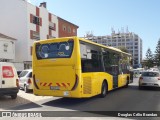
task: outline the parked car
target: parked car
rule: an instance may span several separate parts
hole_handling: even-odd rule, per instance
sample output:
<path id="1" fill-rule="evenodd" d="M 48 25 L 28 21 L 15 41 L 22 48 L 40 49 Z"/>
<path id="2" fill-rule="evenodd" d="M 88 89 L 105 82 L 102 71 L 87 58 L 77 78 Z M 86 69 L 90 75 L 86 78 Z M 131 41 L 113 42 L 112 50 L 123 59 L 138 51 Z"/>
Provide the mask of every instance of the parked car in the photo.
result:
<path id="1" fill-rule="evenodd" d="M 147 86 L 156 87 L 160 87 L 160 73 L 157 71 L 145 71 L 144 73 L 143 71 L 139 79 L 139 89 L 143 89 L 142 88 Z"/>
<path id="2" fill-rule="evenodd" d="M 7 95 L 11 96 L 12 99 L 16 99 L 17 98 L 17 94 L 19 90 L 19 84 L 17 72 L 13 64 L 11 63 L 4 62 L 0 62 L 0 96 Z"/>
<path id="3" fill-rule="evenodd" d="M 19 78 L 19 84 L 20 88 L 24 89 L 24 90 L 26 93 L 30 91 L 31 90 L 33 90 L 33 84 L 32 73 L 32 69 L 27 69 L 29 70 L 24 70 L 20 73 Z"/>
<path id="4" fill-rule="evenodd" d="M 147 71 L 156 71 L 160 72 L 158 68 L 151 68 Z"/>
<path id="5" fill-rule="evenodd" d="M 17 71 L 17 72 L 18 78 L 19 76 L 22 71 Z"/>
<path id="6" fill-rule="evenodd" d="M 133 76 L 136 78 L 140 77 L 142 72 L 144 71 L 144 68 L 136 68 L 138 69 L 133 69 Z"/>

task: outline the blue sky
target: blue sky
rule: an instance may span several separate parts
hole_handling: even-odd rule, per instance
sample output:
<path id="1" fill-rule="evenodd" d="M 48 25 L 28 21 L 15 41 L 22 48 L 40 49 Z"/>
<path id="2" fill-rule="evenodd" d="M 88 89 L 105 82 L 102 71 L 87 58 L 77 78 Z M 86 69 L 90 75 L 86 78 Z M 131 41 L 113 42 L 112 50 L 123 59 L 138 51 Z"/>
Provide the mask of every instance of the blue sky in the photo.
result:
<path id="1" fill-rule="evenodd" d="M 146 52 L 148 48 L 151 48 L 152 52 L 154 53 L 158 40 L 160 37 L 160 13 L 159 15 L 160 9 L 160 0 L 29 0 L 33 5 L 39 6 L 40 1 L 41 2 L 47 2 L 47 8 L 50 12 L 67 20 L 79 26 L 78 32 L 78 36 L 81 37 L 85 35 L 87 31 L 92 31 L 94 35 L 98 36 L 99 35 L 110 35 L 111 33 L 111 26 L 112 28 L 113 26 L 116 31 L 121 30 L 122 26 L 125 29 L 128 25 L 129 32 L 133 32 L 137 34 L 142 38 L 143 42 L 143 57 L 145 57 Z"/>

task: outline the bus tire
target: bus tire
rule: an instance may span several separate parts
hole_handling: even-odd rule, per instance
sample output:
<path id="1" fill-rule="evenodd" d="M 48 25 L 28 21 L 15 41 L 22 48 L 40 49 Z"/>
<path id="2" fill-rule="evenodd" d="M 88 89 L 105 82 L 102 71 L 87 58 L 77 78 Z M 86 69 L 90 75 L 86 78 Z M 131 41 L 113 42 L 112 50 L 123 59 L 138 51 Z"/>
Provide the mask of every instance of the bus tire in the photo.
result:
<path id="1" fill-rule="evenodd" d="M 103 81 L 101 89 L 101 92 L 100 97 L 103 98 L 106 96 L 108 89 L 107 83 L 104 81 Z"/>

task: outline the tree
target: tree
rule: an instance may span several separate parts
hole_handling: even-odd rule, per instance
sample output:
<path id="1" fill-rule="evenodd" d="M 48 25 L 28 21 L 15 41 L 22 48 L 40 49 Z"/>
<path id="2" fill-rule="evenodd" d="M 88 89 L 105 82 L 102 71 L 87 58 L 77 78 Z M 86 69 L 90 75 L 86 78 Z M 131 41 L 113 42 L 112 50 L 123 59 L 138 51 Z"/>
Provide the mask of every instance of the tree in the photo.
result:
<path id="1" fill-rule="evenodd" d="M 153 56 L 152 52 L 150 48 L 149 47 L 146 53 L 146 61 L 147 59 L 146 65 L 149 69 L 150 68 L 154 66 L 153 60 Z"/>
<path id="2" fill-rule="evenodd" d="M 128 50 L 125 48 L 127 47 L 121 46 L 119 47 L 118 48 L 122 51 L 128 53 Z"/>
<path id="3" fill-rule="evenodd" d="M 154 60 L 156 65 L 160 67 L 160 38 L 156 47 Z"/>

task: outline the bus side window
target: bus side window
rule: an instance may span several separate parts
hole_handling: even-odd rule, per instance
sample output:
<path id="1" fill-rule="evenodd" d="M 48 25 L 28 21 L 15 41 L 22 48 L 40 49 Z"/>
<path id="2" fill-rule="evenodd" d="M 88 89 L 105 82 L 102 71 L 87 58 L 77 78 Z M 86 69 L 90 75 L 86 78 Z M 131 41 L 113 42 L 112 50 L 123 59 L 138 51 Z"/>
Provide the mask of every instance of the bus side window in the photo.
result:
<path id="1" fill-rule="evenodd" d="M 82 72 L 100 72 L 104 71 L 103 68 L 102 61 L 102 57 L 100 49 L 101 51 L 101 49 L 94 45 L 88 44 L 81 44 L 80 48 L 81 47 L 80 51 L 81 49 L 81 66 Z"/>
<path id="2" fill-rule="evenodd" d="M 82 72 L 96 72 L 103 71 L 101 59 L 101 56 L 97 53 L 92 53 L 91 56 L 92 59 L 81 59 L 81 62 Z"/>
<path id="3" fill-rule="evenodd" d="M 111 74 L 112 74 L 112 69 L 110 57 L 109 58 L 110 53 L 109 52 L 105 52 L 104 54 L 103 52 L 103 60 L 104 64 L 105 72 L 107 72 Z"/>
<path id="4" fill-rule="evenodd" d="M 103 53 L 103 58 L 104 64 L 105 72 L 107 72 L 112 75 L 118 75 L 119 73 L 119 64 L 118 66 L 119 60 L 119 56 L 116 54 L 110 51 L 105 51 L 107 52 Z"/>
<path id="5" fill-rule="evenodd" d="M 81 65 L 82 63 L 82 72 L 90 72 L 92 69 L 92 63 L 91 65 L 90 61 L 86 60 L 82 60 Z"/>

